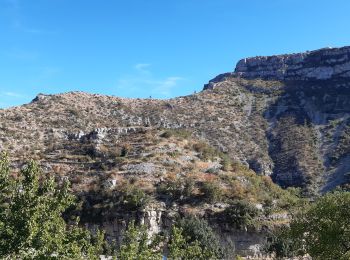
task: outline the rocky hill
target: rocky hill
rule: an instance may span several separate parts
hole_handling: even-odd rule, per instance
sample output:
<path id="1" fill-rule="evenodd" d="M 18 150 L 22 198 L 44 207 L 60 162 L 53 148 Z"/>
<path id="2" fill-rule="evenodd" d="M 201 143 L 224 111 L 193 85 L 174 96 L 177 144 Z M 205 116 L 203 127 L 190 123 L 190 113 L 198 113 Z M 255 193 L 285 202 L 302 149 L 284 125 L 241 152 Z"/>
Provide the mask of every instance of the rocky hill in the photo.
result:
<path id="1" fill-rule="evenodd" d="M 220 75 L 208 83 L 201 93 L 167 100 L 145 99 L 129 99 L 75 92 L 53 95 L 40 94 L 29 104 L 0 111 L 0 150 L 8 151 L 17 168 L 29 157 L 39 161 L 46 173 L 54 173 L 59 179 L 68 177 L 72 181 L 74 191 L 81 199 L 80 208 L 75 209 L 87 225 L 98 224 L 104 226 L 110 236 L 117 236 L 126 220 L 135 217 L 148 224 L 151 232 L 156 233 L 167 228 L 176 216 L 189 214 L 203 216 L 222 233 L 227 233 L 226 240 L 233 240 L 239 250 L 244 250 L 264 240 L 263 229 L 288 221 L 287 211 L 294 205 L 292 194 L 278 187 L 271 180 L 283 187 L 300 187 L 304 195 L 312 196 L 350 183 L 350 47 L 330 48 L 298 54 L 250 58 L 239 61 L 234 72 Z M 237 226 L 233 236 L 227 216 L 237 201 L 243 201 L 259 211 L 255 215 L 254 230 Z"/>
<path id="2" fill-rule="evenodd" d="M 309 52 L 294 54 L 249 58 L 239 61 L 234 72 L 220 75 L 208 83 L 204 89 L 216 91 L 222 84 L 230 82 L 232 86 L 240 82 L 244 82 L 242 87 L 249 92 L 253 100 L 253 109 L 258 104 L 261 109 L 261 99 L 265 103 L 262 108 L 261 116 L 266 124 L 265 128 L 266 138 L 269 147 L 267 152 L 272 162 L 272 178 L 279 184 L 285 187 L 290 186 L 300 186 L 314 192 L 326 191 L 349 182 L 349 136 L 350 88 L 349 84 L 350 74 L 350 46 L 341 48 L 327 48 Z M 250 167 L 254 169 L 254 163 L 250 163 Z M 266 87 L 261 87 L 262 83 Z"/>

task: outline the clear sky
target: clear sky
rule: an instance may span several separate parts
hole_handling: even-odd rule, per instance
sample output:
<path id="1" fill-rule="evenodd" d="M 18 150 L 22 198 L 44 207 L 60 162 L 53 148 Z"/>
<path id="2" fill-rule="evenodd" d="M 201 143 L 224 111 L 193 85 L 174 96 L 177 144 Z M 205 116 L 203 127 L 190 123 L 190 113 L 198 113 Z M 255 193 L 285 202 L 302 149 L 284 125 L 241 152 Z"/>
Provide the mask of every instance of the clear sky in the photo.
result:
<path id="1" fill-rule="evenodd" d="M 203 85 L 218 74 L 233 70 L 236 62 L 241 58 L 250 56 L 278 54 L 311 50 L 329 46 L 333 47 L 350 45 L 350 0 L 151 0 L 0 0 L 0 107 L 7 107 L 29 102 L 38 93 L 58 93 L 76 90 L 127 97 L 144 97 L 167 98 L 189 94 L 202 89 Z"/>

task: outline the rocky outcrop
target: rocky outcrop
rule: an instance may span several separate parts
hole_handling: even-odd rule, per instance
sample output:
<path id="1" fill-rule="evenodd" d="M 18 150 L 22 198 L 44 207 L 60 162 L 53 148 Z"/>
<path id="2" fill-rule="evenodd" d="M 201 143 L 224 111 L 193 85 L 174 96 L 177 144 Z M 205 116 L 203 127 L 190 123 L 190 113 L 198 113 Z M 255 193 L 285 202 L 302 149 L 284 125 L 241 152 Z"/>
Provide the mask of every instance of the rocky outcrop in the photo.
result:
<path id="1" fill-rule="evenodd" d="M 45 100 L 51 96 L 49 95 L 47 95 L 40 93 L 32 100 L 32 103 L 41 101 Z"/>
<path id="2" fill-rule="evenodd" d="M 267 56 L 260 56 L 252 58 L 247 58 L 240 60 L 237 64 L 235 71 L 232 75 L 235 76 L 250 79 L 258 78 L 274 80 L 326 80 L 334 78 L 350 78 L 350 47 L 344 47 L 342 48 L 326 48 L 314 51 L 302 53 L 285 55 Z"/>
<path id="3" fill-rule="evenodd" d="M 350 110 L 350 46 L 341 48 L 326 48 L 309 52 L 295 54 L 248 58 L 239 61 L 234 72 L 221 74 L 210 81 L 204 88 L 209 93 L 219 93 L 222 89 L 229 88 L 233 90 L 236 85 L 240 86 L 252 96 L 244 100 L 245 107 L 249 111 L 250 123 L 252 119 L 261 118 L 252 116 L 260 109 L 264 111 L 262 115 L 267 124 L 264 129 L 269 146 L 268 151 L 272 164 L 264 158 L 259 162 L 258 157 L 252 157 L 247 161 L 250 167 L 258 173 L 271 175 L 275 182 L 284 187 L 293 186 L 308 186 L 308 190 L 317 190 L 323 186 L 323 190 L 329 190 L 348 182 L 344 174 L 347 172 L 341 162 L 349 153 L 348 131 L 346 130 L 350 124 L 347 120 Z"/>

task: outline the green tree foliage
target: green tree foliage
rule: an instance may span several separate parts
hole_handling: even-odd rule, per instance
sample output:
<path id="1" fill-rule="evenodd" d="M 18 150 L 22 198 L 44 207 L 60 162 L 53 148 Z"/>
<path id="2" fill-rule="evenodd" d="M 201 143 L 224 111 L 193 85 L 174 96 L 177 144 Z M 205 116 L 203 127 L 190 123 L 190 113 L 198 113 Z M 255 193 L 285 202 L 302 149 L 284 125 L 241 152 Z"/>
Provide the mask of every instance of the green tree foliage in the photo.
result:
<path id="1" fill-rule="evenodd" d="M 197 240 L 190 242 L 191 238 L 187 237 L 183 234 L 183 229 L 178 227 L 174 225 L 171 231 L 171 235 L 168 247 L 169 250 L 168 259 L 182 259 L 180 260 L 209 259 L 205 256 L 207 256 L 207 252 L 201 247 L 199 242 Z"/>
<path id="2" fill-rule="evenodd" d="M 119 199 L 119 203 L 124 206 L 123 207 L 124 209 L 131 210 L 137 210 L 142 209 L 146 207 L 150 200 L 150 197 L 142 190 L 138 187 L 134 185 L 127 184 L 121 189 Z"/>
<path id="3" fill-rule="evenodd" d="M 214 181 L 206 181 L 205 183 L 204 181 L 200 189 L 203 194 L 203 198 L 207 203 L 211 203 L 220 202 L 223 198 L 223 194 L 222 189 L 218 183 Z"/>
<path id="4" fill-rule="evenodd" d="M 191 249 L 191 254 L 197 253 L 202 256 L 202 258 L 197 256 L 197 259 L 220 259 L 224 258 L 225 252 L 224 248 L 221 245 L 219 240 L 217 236 L 209 225 L 205 220 L 192 217 L 186 217 L 188 218 L 181 219 L 178 224 L 178 230 L 172 230 L 175 232 L 180 233 L 185 241 L 185 245 Z M 191 258 L 183 258 L 186 259 L 193 259 Z"/>
<path id="5" fill-rule="evenodd" d="M 167 196 L 169 199 L 174 200 L 183 200 L 190 199 L 192 195 L 193 190 L 195 186 L 195 180 L 190 177 L 180 177 L 173 180 L 169 180 L 157 186 L 157 193 L 161 196 Z"/>
<path id="6" fill-rule="evenodd" d="M 302 249 L 300 241 L 293 241 L 290 236 L 290 231 L 288 227 L 284 226 L 272 232 L 269 236 L 268 236 L 266 244 L 263 246 L 263 250 L 269 253 L 273 252 L 278 259 L 280 258 L 289 257 L 296 257 L 300 255 L 304 255 L 305 254 L 304 250 L 299 250 Z"/>
<path id="7" fill-rule="evenodd" d="M 228 223 L 229 224 L 233 227 L 237 229 L 244 229 L 248 227 L 249 226 L 253 226 L 254 224 L 254 218 L 258 216 L 259 213 L 257 208 L 244 201 L 235 201 L 227 208 L 220 214 L 222 214 L 224 223 Z"/>
<path id="8" fill-rule="evenodd" d="M 200 260 L 215 259 L 223 259 L 224 255 L 223 251 L 216 236 L 213 231 L 205 221 L 192 218 L 187 218 L 182 220 L 176 225 L 173 226 L 170 235 L 168 245 L 168 252 L 167 259 L 173 259 L 192 260 L 196 259 Z M 132 221 L 123 235 L 123 238 L 117 254 L 117 259 L 139 260 L 152 260 L 163 259 L 160 250 L 166 241 L 160 237 L 149 238 L 146 228 L 143 226 L 136 227 L 133 221 Z"/>
<path id="9" fill-rule="evenodd" d="M 315 259 L 329 260 L 334 259 L 349 259 L 350 251 L 350 192 L 336 192 L 322 197 L 312 206 L 293 220 L 290 227 L 291 228 L 290 235 L 294 242 L 301 241 L 305 241 L 305 250 Z"/>
<path id="10" fill-rule="evenodd" d="M 192 133 L 183 129 L 166 129 L 160 136 L 160 137 L 165 138 L 178 137 L 183 139 L 187 139 L 187 138 L 191 137 Z"/>
<path id="11" fill-rule="evenodd" d="M 199 142 L 193 144 L 193 149 L 197 152 L 199 157 L 204 160 L 210 160 L 215 158 L 216 157 L 220 157 L 220 152 L 205 142 Z"/>
<path id="12" fill-rule="evenodd" d="M 158 249 L 157 251 L 157 245 L 159 244 L 159 240 L 157 238 L 153 239 L 149 239 L 148 236 L 146 227 L 144 226 L 137 227 L 132 220 L 129 224 L 127 229 L 124 234 L 123 239 L 117 254 L 117 259 L 138 260 L 154 260 L 163 259 Z"/>
<path id="13" fill-rule="evenodd" d="M 3 225 L 4 218 L 7 207 L 8 209 L 9 195 L 13 187 L 13 183 L 11 181 L 9 177 L 10 171 L 9 166 L 9 162 L 7 157 L 5 154 L 1 154 L 0 157 L 0 226 Z"/>
<path id="14" fill-rule="evenodd" d="M 46 180 L 40 181 L 40 171 L 38 165 L 32 161 L 27 164 L 16 178 L 10 177 L 9 164 L 6 156 L 2 155 L 0 159 L 0 181 L 1 189 L 0 196 L 0 201 L 7 203 L 7 206 L 1 206 L 0 223 L 0 258 L 7 259 L 78 259 L 86 258 L 95 259 L 102 253 L 102 246 L 104 242 L 103 234 L 100 232 L 94 237 L 87 231 L 80 228 L 75 225 L 67 226 L 61 215 L 67 208 L 73 204 L 74 198 L 68 191 L 68 182 L 65 182 L 62 186 L 58 186 L 52 178 Z M 94 239 L 94 245 L 91 243 Z"/>
<path id="15" fill-rule="evenodd" d="M 301 255 L 307 252 L 313 259 L 328 260 L 336 259 L 345 260 L 350 260 L 350 192 L 336 192 L 334 193 L 326 194 L 313 204 L 302 211 L 294 217 L 290 225 L 290 229 L 278 233 L 272 240 L 268 249 L 275 252 L 280 257 L 297 255 Z"/>

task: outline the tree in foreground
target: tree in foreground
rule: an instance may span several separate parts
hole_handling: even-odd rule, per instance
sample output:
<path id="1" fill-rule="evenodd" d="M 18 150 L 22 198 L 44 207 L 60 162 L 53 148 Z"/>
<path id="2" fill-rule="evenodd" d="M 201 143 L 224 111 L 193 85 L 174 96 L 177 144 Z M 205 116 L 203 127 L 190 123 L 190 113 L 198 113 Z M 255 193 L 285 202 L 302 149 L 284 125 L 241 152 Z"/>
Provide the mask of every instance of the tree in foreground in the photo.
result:
<path id="1" fill-rule="evenodd" d="M 123 236 L 122 242 L 117 253 L 117 259 L 138 260 L 159 260 L 163 258 L 160 252 L 159 243 L 159 239 L 155 238 L 149 238 L 147 232 L 146 226 L 135 226 L 134 221 L 131 221 L 128 226 L 128 227 Z"/>
<path id="2" fill-rule="evenodd" d="M 276 236 L 270 245 L 270 249 L 276 252 L 280 257 L 284 256 L 299 255 L 303 253 L 308 253 L 313 259 L 328 260 L 338 259 L 341 260 L 350 260 L 350 192 L 336 192 L 324 195 L 315 203 L 295 217 L 291 222 L 289 230 L 284 230 Z"/>
<path id="3" fill-rule="evenodd" d="M 25 166 L 18 176 L 11 176 L 9 162 L 6 155 L 0 154 L 0 259 L 98 259 L 106 245 L 103 233 L 99 232 L 93 237 L 89 231 L 78 227 L 78 220 L 73 224 L 68 225 L 61 215 L 74 204 L 74 197 L 69 193 L 68 182 L 63 182 L 60 186 L 52 178 L 44 179 L 36 162 L 31 161 Z M 169 241 L 169 259 L 222 259 L 223 252 L 215 235 L 207 223 L 201 220 L 190 218 L 179 221 L 180 228 L 174 226 Z M 136 226 L 132 220 L 122 237 L 121 243 L 114 254 L 117 259 L 140 260 L 154 260 L 163 258 L 161 252 L 166 240 L 160 237 L 149 237 L 145 226 Z"/>
<path id="4" fill-rule="evenodd" d="M 226 258 L 226 251 L 224 247 L 220 245 L 220 241 L 213 230 L 205 220 L 192 217 L 187 217 L 179 221 L 177 225 L 172 228 L 169 245 L 168 244 L 169 252 L 169 259 L 222 259 Z"/>
<path id="5" fill-rule="evenodd" d="M 192 219 L 184 219 L 172 227 L 171 233 L 169 238 L 167 254 L 167 259 L 186 260 L 196 260 L 219 259 L 223 259 L 223 254 L 220 250 L 217 239 L 214 236 L 213 232 L 207 224 L 208 223 L 198 220 L 196 221 Z M 138 260 L 160 260 L 163 258 L 161 252 L 165 242 L 164 237 L 148 237 L 146 226 L 136 226 L 132 220 L 123 235 L 123 238 L 116 255 L 117 259 Z M 188 226 L 194 223 L 193 229 L 188 227 Z M 193 230 L 197 230 L 194 233 Z"/>
<path id="6" fill-rule="evenodd" d="M 315 259 L 321 259 L 325 260 L 330 259 L 350 259 L 350 192 L 337 192 L 325 195 L 321 198 L 304 213 L 302 214 L 291 223 L 291 234 L 292 238 L 305 241 L 305 250 Z"/>
<path id="7" fill-rule="evenodd" d="M 38 165 L 32 161 L 25 166 L 18 177 L 14 177 L 10 176 L 9 163 L 6 155 L 2 154 L 0 160 L 0 258 L 5 259 L 78 259 L 86 258 L 91 259 L 97 259 L 102 252 L 104 237 L 101 232 L 97 232 L 96 236 L 92 236 L 90 232 L 78 227 L 76 223 L 73 225 L 68 226 L 62 217 L 63 212 L 74 203 L 74 197 L 68 192 L 68 182 L 64 182 L 62 185 L 58 186 L 52 178 L 40 181 L 40 171 Z"/>
<path id="8" fill-rule="evenodd" d="M 198 241 L 190 242 L 188 237 L 184 236 L 182 228 L 175 226 L 173 226 L 171 232 L 171 237 L 168 246 L 169 251 L 168 258 L 171 259 L 184 259 L 188 260 L 193 259 L 206 259 L 205 257 L 205 253 L 201 247 Z"/>

